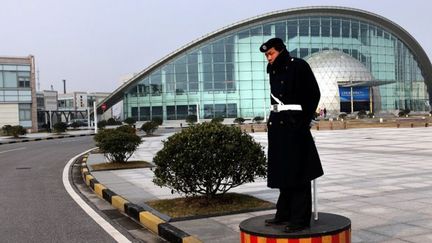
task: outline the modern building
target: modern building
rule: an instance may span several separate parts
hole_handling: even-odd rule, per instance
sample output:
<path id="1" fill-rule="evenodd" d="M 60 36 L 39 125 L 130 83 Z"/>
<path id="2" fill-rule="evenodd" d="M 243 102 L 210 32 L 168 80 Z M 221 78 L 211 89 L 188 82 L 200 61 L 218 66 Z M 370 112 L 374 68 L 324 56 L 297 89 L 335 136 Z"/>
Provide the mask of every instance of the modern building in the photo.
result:
<path id="1" fill-rule="evenodd" d="M 432 65 L 426 53 L 415 39 L 405 30 L 394 22 L 372 13 L 356 9 L 340 7 L 306 7 L 279 11 L 251 18 L 216 31 L 188 44 L 141 71 L 117 89 L 112 94 L 99 104 L 98 112 L 102 112 L 101 107 L 110 107 L 122 100 L 124 117 L 133 117 L 139 120 L 148 120 L 158 116 L 166 120 L 182 120 L 189 114 L 198 114 L 200 118 L 227 117 L 237 117 L 252 118 L 258 116 L 267 116 L 270 103 L 270 92 L 265 58 L 259 51 L 259 46 L 268 39 L 274 37 L 282 38 L 292 56 L 303 58 L 309 62 L 317 78 L 322 95 L 319 107 L 326 108 L 329 114 L 337 115 L 341 111 L 349 112 L 365 110 L 377 113 L 393 112 L 400 109 L 409 109 L 413 111 L 429 111 L 432 88 Z"/>
<path id="2" fill-rule="evenodd" d="M 7 125 L 20 125 L 32 131 L 37 131 L 36 99 L 35 78 L 35 62 L 34 57 L 30 55 L 27 57 L 0 57 L 0 127 Z"/>

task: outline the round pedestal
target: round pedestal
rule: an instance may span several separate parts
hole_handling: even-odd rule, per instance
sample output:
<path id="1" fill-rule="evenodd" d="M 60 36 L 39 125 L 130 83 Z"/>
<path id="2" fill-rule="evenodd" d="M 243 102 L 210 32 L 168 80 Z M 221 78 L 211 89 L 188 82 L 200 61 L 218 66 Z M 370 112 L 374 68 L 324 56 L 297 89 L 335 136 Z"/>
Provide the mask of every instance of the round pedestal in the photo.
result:
<path id="1" fill-rule="evenodd" d="M 274 218 L 274 215 L 264 215 L 251 218 L 245 220 L 240 223 L 241 238 L 241 243 L 351 243 L 351 222 L 348 218 L 338 215 L 326 213 L 319 213 L 319 218 L 317 221 L 311 220 L 310 228 L 300 231 L 292 233 L 285 233 L 284 231 L 285 225 L 265 226 L 264 220 Z"/>

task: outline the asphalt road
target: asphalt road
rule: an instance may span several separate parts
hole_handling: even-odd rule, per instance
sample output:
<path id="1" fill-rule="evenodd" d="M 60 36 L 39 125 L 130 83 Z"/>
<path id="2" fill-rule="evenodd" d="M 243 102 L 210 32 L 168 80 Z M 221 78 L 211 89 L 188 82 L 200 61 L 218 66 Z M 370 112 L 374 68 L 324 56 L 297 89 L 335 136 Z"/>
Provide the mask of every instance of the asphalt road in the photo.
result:
<path id="1" fill-rule="evenodd" d="M 76 155 L 95 146 L 92 137 L 75 137 L 70 138 L 1 145 L 0 150 L 0 242 L 115 242 L 113 238 L 91 219 L 71 198 L 64 188 L 62 180 L 62 172 L 67 162 Z"/>

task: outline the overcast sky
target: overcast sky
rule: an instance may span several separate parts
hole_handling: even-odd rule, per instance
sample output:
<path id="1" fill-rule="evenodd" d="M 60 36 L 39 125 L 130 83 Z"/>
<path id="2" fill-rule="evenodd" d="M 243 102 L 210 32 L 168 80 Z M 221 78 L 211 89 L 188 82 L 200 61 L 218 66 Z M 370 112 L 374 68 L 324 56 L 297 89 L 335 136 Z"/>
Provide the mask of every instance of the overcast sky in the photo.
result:
<path id="1" fill-rule="evenodd" d="M 40 90 L 49 89 L 52 84 L 54 89 L 63 92 L 62 80 L 67 79 L 67 91 L 111 92 L 118 87 L 122 76 L 139 72 L 158 60 L 182 46 L 220 28 L 248 18 L 274 11 L 307 6 L 342 6 L 356 8 L 375 13 L 393 21 L 409 32 L 422 46 L 430 59 L 432 55 L 432 3 L 428 0 L 397 1 L 393 0 L 310 0 L 306 1 L 274 0 L 220 0 L 216 1 L 194 0 L 170 1 L 147 0 L 0 0 L 0 56 L 23 56 L 34 55 L 39 72 Z"/>

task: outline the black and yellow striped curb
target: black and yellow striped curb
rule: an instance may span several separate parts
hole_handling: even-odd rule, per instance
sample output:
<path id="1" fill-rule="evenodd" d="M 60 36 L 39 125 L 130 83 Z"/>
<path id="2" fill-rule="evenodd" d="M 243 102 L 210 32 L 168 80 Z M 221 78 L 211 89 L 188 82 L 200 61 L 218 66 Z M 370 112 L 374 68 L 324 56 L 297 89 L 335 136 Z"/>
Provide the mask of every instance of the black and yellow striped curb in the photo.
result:
<path id="1" fill-rule="evenodd" d="M 117 209 L 135 220 L 159 236 L 170 242 L 179 243 L 201 243 L 202 241 L 195 237 L 170 224 L 165 220 L 157 216 L 153 213 L 140 206 L 128 201 L 100 183 L 92 176 L 87 167 L 87 155 L 82 156 L 81 173 L 86 184 L 88 186 L 101 198 L 108 202 Z"/>
<path id="2" fill-rule="evenodd" d="M 18 140 L 19 139 L 8 141 L 6 141 L 0 142 L 0 145 L 7 144 L 21 143 L 26 142 L 35 141 L 48 140 L 65 138 L 78 137 L 88 136 L 92 136 L 96 134 L 93 133 L 90 133 L 86 134 L 68 135 L 53 136 L 40 138 L 29 138 Z"/>

